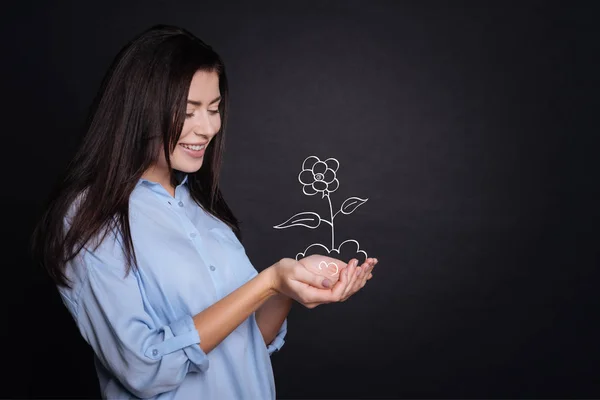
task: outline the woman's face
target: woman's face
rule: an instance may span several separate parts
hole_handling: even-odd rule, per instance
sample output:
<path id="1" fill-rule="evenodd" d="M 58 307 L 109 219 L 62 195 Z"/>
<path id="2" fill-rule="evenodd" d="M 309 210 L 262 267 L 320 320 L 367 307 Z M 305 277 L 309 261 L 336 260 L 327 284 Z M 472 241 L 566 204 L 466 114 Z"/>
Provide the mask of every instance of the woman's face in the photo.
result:
<path id="1" fill-rule="evenodd" d="M 201 168 L 206 148 L 217 133 L 221 126 L 221 118 L 219 112 L 220 95 L 218 74 L 215 72 L 197 71 L 192 79 L 189 90 L 185 120 L 179 140 L 170 157 L 171 164 L 173 169 L 187 173 L 192 173 L 197 171 Z M 167 170 L 166 160 L 161 150 L 158 165 Z"/>

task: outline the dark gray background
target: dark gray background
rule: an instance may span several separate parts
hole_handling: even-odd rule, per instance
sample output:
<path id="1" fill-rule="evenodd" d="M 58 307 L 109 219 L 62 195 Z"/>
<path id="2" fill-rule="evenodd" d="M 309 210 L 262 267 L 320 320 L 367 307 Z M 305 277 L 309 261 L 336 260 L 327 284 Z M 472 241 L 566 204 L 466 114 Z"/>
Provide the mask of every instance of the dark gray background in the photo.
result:
<path id="1" fill-rule="evenodd" d="M 2 385 L 2 397 L 98 397 L 91 355 L 47 278 L 28 261 L 27 238 L 54 180 L 73 154 L 89 105 L 113 56 L 132 36 L 158 22 L 184 26 L 215 47 L 225 60 L 230 80 L 231 110 L 222 190 L 241 221 L 248 255 L 259 270 L 315 241 L 327 241 L 327 228 L 276 230 L 272 228 L 298 211 L 326 211 L 324 199 L 304 196 L 296 177 L 307 155 L 338 158 L 341 187 L 331 198 L 339 205 L 348 195 L 370 198 L 351 215 L 336 219 L 339 238 L 353 238 L 380 261 L 369 284 L 349 301 L 308 310 L 298 306 L 291 312 L 286 346 L 272 357 L 279 398 L 483 398 L 600 397 L 597 296 L 598 240 L 597 128 L 593 128 L 597 79 L 598 15 L 585 3 L 540 1 L 468 3 L 368 1 L 311 1 L 238 3 L 217 1 L 22 2 L 6 10 L 2 31 L 5 138 L 5 209 L 9 238 L 5 243 L 4 320 L 2 324 L 3 363 L 11 372 Z"/>

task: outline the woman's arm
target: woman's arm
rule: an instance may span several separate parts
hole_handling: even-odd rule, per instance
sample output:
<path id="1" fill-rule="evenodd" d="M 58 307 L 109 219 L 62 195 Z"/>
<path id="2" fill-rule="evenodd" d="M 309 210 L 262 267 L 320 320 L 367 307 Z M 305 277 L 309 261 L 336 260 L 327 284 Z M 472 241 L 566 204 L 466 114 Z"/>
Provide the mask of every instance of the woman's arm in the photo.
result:
<path id="1" fill-rule="evenodd" d="M 181 319 L 159 326 L 147 312 L 136 276 L 132 273 L 124 275 L 122 261 L 114 257 L 111 248 L 91 252 L 86 249 L 81 257 L 71 263 L 74 270 L 74 276 L 79 276 L 75 290 L 79 293 L 77 304 L 70 308 L 82 334 L 104 366 L 111 371 L 124 387 L 138 397 L 151 397 L 177 387 L 190 371 L 203 372 L 209 368 L 207 353 L 213 349 L 253 312 L 269 299 L 279 293 L 303 302 L 324 301 L 331 297 L 331 291 L 318 289 L 324 278 L 310 272 L 295 260 L 284 259 L 267 268 L 251 280 L 221 300 L 196 315 L 183 315 Z M 72 290 L 64 289 L 64 295 L 68 297 Z"/>
<path id="2" fill-rule="evenodd" d="M 276 294 L 268 299 L 256 312 L 256 320 L 266 345 L 270 344 L 274 340 L 278 333 L 291 308 L 293 300 L 290 298 L 282 294 Z"/>
<path id="3" fill-rule="evenodd" d="M 262 305 L 269 300 L 277 298 L 277 292 L 272 283 L 271 275 L 273 266 L 264 270 L 239 288 L 193 317 L 194 324 L 201 340 L 200 345 L 201 349 L 206 353 L 210 352 L 234 330 L 238 326 Z"/>
<path id="4" fill-rule="evenodd" d="M 328 279 L 308 271 L 302 263 L 318 263 L 323 259 L 332 260 L 334 259 L 314 255 L 309 257 L 301 262 L 291 259 L 283 259 L 262 271 L 251 280 L 224 298 L 193 317 L 194 324 L 200 337 L 200 346 L 204 353 L 208 353 L 222 341 L 239 325 L 254 312 L 260 309 L 257 313 L 257 322 L 266 343 L 270 343 L 276 336 L 291 307 L 292 300 L 296 300 L 303 304 L 316 302 L 321 303 L 336 301 L 338 295 L 330 290 L 322 290 L 330 288 L 328 284 L 323 285 L 323 281 Z M 346 266 L 341 261 L 335 260 L 340 264 Z"/>
<path id="5" fill-rule="evenodd" d="M 256 312 L 256 320 L 264 340 L 267 345 L 273 342 L 280 330 L 291 308 L 293 300 L 292 298 L 283 294 L 276 294 L 268 299 Z M 339 266 L 339 271 L 346 271 L 347 264 L 342 263 L 338 260 L 329 257 L 321 256 L 310 256 L 299 260 L 299 263 L 312 272 L 320 273 L 320 265 L 322 261 L 329 263 L 334 263 Z M 335 301 L 335 295 L 348 290 L 346 283 L 351 280 L 345 279 L 344 284 L 335 285 L 336 291 L 329 292 L 333 297 L 328 298 L 326 302 Z M 326 284 L 325 279 L 321 280 L 321 284 L 315 286 L 330 289 L 332 279 L 336 283 L 339 276 L 322 275 L 323 277 L 327 277 L 330 282 Z M 311 308 L 322 302 L 310 303 L 302 303 L 302 304 Z M 355 263 L 351 262 L 349 266 L 353 272 Z"/>

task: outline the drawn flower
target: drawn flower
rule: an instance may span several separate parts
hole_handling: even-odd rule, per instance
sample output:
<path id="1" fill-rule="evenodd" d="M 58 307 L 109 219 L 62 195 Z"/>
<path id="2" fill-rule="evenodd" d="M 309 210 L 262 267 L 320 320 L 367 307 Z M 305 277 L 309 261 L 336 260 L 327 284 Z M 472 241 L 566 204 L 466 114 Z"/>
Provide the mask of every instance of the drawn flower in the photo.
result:
<path id="1" fill-rule="evenodd" d="M 311 196 L 321 192 L 323 198 L 327 197 L 330 213 L 329 218 L 322 218 L 317 212 L 306 211 L 295 214 L 284 222 L 274 226 L 275 230 L 301 226 L 316 230 L 323 222 L 331 227 L 331 250 L 321 243 L 315 243 L 307 247 L 304 252 L 296 254 L 296 261 L 313 254 L 326 255 L 332 258 L 343 260 L 358 259 L 361 265 L 368 258 L 367 253 L 361 249 L 359 243 L 354 240 L 346 240 L 335 248 L 335 230 L 334 219 L 339 215 L 350 215 L 369 200 L 354 196 L 347 198 L 341 205 L 339 210 L 334 213 L 330 194 L 338 189 L 339 183 L 336 174 L 340 163 L 334 158 L 329 158 L 324 161 L 315 156 L 309 156 L 303 161 L 302 170 L 297 178 L 303 186 L 303 194 Z M 317 266 L 313 265 L 315 273 L 320 274 L 326 273 L 332 277 L 339 277 L 339 269 L 337 264 L 324 261 Z"/>
<path id="2" fill-rule="evenodd" d="M 339 181 L 336 177 L 336 172 L 339 168 L 339 164 L 337 160 L 332 158 L 322 161 L 317 156 L 310 156 L 304 160 L 302 167 L 303 168 L 298 177 L 303 186 L 303 192 L 307 195 L 314 195 L 318 193 L 322 193 L 323 197 L 338 189 L 339 185 Z"/>

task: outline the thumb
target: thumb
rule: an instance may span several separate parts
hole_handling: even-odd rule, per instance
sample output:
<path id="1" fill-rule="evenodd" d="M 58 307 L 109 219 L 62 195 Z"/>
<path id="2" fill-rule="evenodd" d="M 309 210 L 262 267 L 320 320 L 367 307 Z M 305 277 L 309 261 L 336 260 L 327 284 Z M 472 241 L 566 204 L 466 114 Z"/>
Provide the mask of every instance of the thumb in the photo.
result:
<path id="1" fill-rule="evenodd" d="M 296 273 L 296 280 L 304 283 L 319 289 L 329 289 L 333 286 L 331 280 L 326 277 L 316 274 L 310 271 L 304 267 L 298 269 Z"/>

